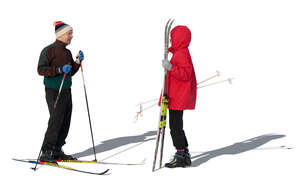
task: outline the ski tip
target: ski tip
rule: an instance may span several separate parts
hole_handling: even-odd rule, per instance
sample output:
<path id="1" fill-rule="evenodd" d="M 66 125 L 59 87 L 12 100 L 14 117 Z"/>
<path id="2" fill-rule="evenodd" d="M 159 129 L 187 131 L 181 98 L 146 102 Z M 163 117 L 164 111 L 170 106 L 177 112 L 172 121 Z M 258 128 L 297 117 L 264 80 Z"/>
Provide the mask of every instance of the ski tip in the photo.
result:
<path id="1" fill-rule="evenodd" d="M 97 174 L 99 175 L 103 175 L 108 173 L 107 172 L 111 169 L 108 169 L 103 172 Z"/>
<path id="2" fill-rule="evenodd" d="M 176 19 L 171 19 L 170 26 L 172 25 L 175 20 Z"/>
<path id="3" fill-rule="evenodd" d="M 15 161 L 23 162 L 24 160 L 13 158 L 11 159 Z"/>
<path id="4" fill-rule="evenodd" d="M 175 20 L 176 19 L 170 19 L 170 22 L 168 26 L 169 28 L 168 27 L 169 31 L 172 25 Z"/>

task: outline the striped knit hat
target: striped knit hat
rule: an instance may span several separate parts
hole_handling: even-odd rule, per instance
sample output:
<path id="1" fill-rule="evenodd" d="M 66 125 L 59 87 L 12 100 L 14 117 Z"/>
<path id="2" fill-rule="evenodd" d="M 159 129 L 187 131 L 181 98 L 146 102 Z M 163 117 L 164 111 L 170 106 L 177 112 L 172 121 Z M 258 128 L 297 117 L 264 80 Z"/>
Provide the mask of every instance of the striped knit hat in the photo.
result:
<path id="1" fill-rule="evenodd" d="M 73 30 L 72 27 L 67 24 L 63 23 L 65 22 L 60 21 L 56 21 L 55 23 L 54 21 L 55 30 L 56 38 L 60 37 L 61 36 L 67 32 L 71 30 Z"/>

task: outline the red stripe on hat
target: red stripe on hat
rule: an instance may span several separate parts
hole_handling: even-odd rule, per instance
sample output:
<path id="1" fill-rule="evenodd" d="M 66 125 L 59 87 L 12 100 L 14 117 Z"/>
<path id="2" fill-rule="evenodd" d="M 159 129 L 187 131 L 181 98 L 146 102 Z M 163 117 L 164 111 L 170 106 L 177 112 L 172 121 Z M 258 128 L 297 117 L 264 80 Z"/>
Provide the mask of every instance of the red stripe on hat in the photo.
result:
<path id="1" fill-rule="evenodd" d="M 59 25 L 63 24 L 65 23 L 61 21 L 58 21 L 54 22 L 54 25 L 55 27 Z"/>

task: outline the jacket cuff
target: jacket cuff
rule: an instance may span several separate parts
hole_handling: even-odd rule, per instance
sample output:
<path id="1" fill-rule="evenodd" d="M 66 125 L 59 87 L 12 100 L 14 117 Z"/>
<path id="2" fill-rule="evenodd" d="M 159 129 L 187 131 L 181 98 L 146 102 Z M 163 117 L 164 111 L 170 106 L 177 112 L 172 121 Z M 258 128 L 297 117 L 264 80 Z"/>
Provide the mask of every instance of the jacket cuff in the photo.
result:
<path id="1" fill-rule="evenodd" d="M 78 57 L 77 57 L 75 61 L 76 64 L 80 65 L 81 62 Z"/>

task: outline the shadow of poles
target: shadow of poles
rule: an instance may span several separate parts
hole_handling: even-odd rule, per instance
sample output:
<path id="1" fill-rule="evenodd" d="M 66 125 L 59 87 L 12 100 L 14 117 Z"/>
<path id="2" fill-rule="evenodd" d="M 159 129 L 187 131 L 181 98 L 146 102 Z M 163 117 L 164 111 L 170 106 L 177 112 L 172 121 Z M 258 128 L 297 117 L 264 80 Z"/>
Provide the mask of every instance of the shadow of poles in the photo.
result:
<path id="1" fill-rule="evenodd" d="M 206 152 L 203 153 L 195 156 L 192 156 L 191 159 L 193 160 L 192 165 L 192 167 L 197 167 L 211 159 L 223 155 L 234 155 L 249 151 L 254 149 L 267 143 L 272 140 L 277 139 L 284 137 L 286 136 L 284 135 L 270 134 L 265 134 L 267 135 L 263 135 L 256 137 L 240 142 L 233 144 L 229 146 L 214 150 Z"/>
<path id="2" fill-rule="evenodd" d="M 158 133 L 155 131 L 149 131 L 145 133 L 140 135 L 132 136 L 127 136 L 115 138 L 103 141 L 99 145 L 95 146 L 95 151 L 96 153 L 100 153 L 112 150 L 116 148 L 130 144 L 137 143 L 139 143 L 119 152 L 103 159 L 104 160 L 112 157 L 134 148 L 148 141 L 156 139 L 154 138 L 147 139 L 147 137 L 156 135 Z M 73 154 L 71 155 L 77 158 L 89 156 L 94 154 L 93 148 L 92 147 L 88 149 L 78 153 Z"/>

